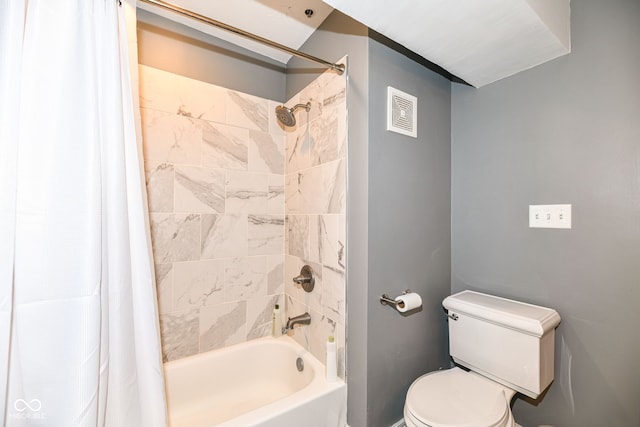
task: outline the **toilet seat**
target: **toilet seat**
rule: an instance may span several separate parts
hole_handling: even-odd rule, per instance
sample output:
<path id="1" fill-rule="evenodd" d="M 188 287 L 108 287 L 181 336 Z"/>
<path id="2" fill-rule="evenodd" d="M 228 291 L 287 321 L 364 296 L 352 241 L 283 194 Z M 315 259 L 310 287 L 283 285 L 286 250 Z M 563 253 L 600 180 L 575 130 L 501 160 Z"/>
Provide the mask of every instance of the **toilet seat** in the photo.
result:
<path id="1" fill-rule="evenodd" d="M 490 380 L 457 368 L 429 373 L 418 378 L 411 386 L 408 391 L 405 405 L 405 420 L 408 426 L 431 427 L 510 427 L 515 426 L 509 404 L 514 392 L 501 385 Z"/>

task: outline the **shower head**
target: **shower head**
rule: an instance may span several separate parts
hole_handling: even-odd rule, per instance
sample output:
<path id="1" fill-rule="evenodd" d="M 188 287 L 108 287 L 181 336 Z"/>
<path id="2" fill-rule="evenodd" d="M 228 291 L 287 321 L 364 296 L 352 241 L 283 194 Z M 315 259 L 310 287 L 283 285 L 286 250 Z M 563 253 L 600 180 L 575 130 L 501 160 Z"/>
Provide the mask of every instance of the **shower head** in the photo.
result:
<path id="1" fill-rule="evenodd" d="M 290 127 L 294 126 L 296 124 L 296 120 L 294 114 L 296 110 L 300 108 L 304 108 L 308 112 L 311 107 L 311 103 L 307 102 L 306 104 L 298 104 L 292 107 L 293 108 L 288 108 L 283 105 L 278 106 L 275 108 L 276 116 L 278 120 L 283 126 Z"/>

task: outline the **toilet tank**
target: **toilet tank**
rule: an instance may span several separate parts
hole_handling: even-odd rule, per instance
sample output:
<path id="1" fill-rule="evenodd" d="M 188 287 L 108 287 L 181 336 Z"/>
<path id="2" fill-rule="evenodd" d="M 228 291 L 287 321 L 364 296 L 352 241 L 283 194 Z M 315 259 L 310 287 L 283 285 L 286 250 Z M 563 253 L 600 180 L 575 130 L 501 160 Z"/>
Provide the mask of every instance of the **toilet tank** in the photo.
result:
<path id="1" fill-rule="evenodd" d="M 450 354 L 456 363 L 533 398 L 537 398 L 550 384 L 554 378 L 554 357 L 555 329 L 560 322 L 560 315 L 552 309 L 471 291 L 465 291 L 446 297 L 442 304 L 449 312 L 449 328 Z"/>

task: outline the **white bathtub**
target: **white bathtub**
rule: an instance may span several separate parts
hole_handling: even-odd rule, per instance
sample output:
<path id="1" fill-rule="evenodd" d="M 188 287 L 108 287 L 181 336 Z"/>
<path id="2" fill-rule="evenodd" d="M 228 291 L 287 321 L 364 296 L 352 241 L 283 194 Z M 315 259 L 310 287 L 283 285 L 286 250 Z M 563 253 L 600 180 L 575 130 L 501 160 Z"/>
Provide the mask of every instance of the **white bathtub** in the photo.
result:
<path id="1" fill-rule="evenodd" d="M 289 337 L 284 336 L 277 339 L 268 337 L 166 363 L 164 367 L 170 427 L 247 427 L 251 426 L 270 427 L 342 427 L 346 425 L 346 387 L 343 381 L 327 383 L 324 377 L 324 365 Z M 299 356 L 304 360 L 304 370 L 300 373 L 296 367 L 296 360 Z"/>

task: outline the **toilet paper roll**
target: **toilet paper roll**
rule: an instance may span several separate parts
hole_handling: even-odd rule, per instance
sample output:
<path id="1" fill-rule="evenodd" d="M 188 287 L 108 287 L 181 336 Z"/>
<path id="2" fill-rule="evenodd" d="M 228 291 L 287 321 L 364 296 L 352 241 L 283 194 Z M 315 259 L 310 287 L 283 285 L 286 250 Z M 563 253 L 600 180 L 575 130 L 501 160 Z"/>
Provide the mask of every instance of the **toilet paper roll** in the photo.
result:
<path id="1" fill-rule="evenodd" d="M 409 293 L 398 296 L 394 299 L 398 303 L 395 308 L 400 312 L 405 312 L 416 309 L 422 306 L 422 300 L 419 294 L 415 293 Z"/>

